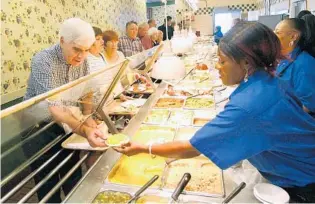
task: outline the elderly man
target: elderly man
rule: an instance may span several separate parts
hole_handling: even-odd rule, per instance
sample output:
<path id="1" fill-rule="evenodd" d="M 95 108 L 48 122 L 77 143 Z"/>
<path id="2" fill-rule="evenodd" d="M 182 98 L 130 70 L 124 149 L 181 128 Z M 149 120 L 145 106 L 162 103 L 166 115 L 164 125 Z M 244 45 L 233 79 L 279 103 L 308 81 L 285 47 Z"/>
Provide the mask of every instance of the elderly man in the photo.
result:
<path id="1" fill-rule="evenodd" d="M 156 27 L 157 25 L 155 20 L 154 19 L 150 19 L 149 21 L 148 19 L 149 28 Z"/>
<path id="2" fill-rule="evenodd" d="M 94 32 L 90 24 L 78 18 L 70 18 L 63 22 L 60 31 L 60 42 L 39 52 L 33 57 L 31 65 L 31 73 L 28 82 L 28 88 L 23 100 L 26 100 L 43 93 L 61 86 L 88 74 L 88 68 L 86 60 L 89 50 L 95 39 Z M 60 104 L 49 103 L 49 110 L 56 122 L 60 124 L 65 124 L 76 133 L 86 137 L 92 146 L 106 146 L 99 141 L 103 136 L 94 120 L 90 118 L 83 124 L 68 111 L 67 111 L 59 100 Z M 41 187 L 37 193 L 40 201 L 59 181 L 59 177 L 63 177 L 79 160 L 79 152 L 77 151 L 66 164 L 62 167 L 60 171 Z M 53 125 L 50 129 L 39 134 L 38 143 L 46 144 L 64 132 L 62 128 L 57 125 Z M 40 182 L 57 164 L 64 160 L 70 152 L 64 150 L 54 161 L 34 177 L 36 183 Z M 65 194 L 68 194 L 75 185 L 81 176 L 81 169 L 77 169 L 62 187 Z M 54 147 L 44 154 L 31 165 L 32 170 L 36 169 L 55 154 L 59 149 Z M 47 202 L 61 203 L 60 192 L 56 192 Z M 35 143 L 31 149 L 24 148 L 25 154 L 31 156 L 32 150 L 38 148 Z M 84 110 L 87 114 L 91 113 L 91 110 Z"/>
<path id="3" fill-rule="evenodd" d="M 118 50 L 122 52 L 127 57 L 134 55 L 143 51 L 144 49 L 140 40 L 137 36 L 138 34 L 138 26 L 136 22 L 132 21 L 131 21 L 126 24 L 126 35 L 121 37 L 120 37 L 118 45 Z"/>

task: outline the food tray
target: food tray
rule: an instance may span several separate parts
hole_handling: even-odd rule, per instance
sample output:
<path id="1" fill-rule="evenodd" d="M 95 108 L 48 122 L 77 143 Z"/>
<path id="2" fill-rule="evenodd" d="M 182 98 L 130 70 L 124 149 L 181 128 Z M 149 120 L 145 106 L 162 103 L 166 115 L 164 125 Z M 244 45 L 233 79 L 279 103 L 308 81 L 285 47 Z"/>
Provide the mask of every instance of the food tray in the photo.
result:
<path id="1" fill-rule="evenodd" d="M 179 128 L 177 132 L 174 140 L 190 140 L 199 129 L 200 128 L 192 127 L 183 127 Z"/>
<path id="2" fill-rule="evenodd" d="M 116 184 L 125 185 L 138 186 L 142 186 L 148 181 L 155 175 L 160 175 L 159 179 L 151 187 L 159 187 L 161 184 L 161 176 L 164 170 L 165 166 L 165 158 L 157 156 L 153 158 L 150 154 L 138 154 L 130 157 L 123 155 L 115 165 L 109 174 L 108 178 L 108 182 Z"/>
<path id="3" fill-rule="evenodd" d="M 128 87 L 125 92 L 128 93 L 141 94 L 139 93 L 146 94 L 151 94 L 155 91 L 154 90 L 152 87 L 148 87 L 144 84 L 140 84 L 136 83 L 137 84 L 134 84 Z"/>
<path id="4" fill-rule="evenodd" d="M 93 199 L 92 203 L 95 204 L 109 203 L 118 204 L 123 203 L 127 203 L 132 197 L 129 193 L 116 191 L 110 190 L 104 190 L 106 191 L 99 192 L 97 196 Z"/>
<path id="5" fill-rule="evenodd" d="M 183 159 L 175 161 L 169 164 L 165 169 L 162 180 L 163 180 L 162 186 L 165 190 L 169 191 L 173 191 L 179 181 L 184 173 L 190 173 L 192 177 L 185 189 L 185 193 L 192 195 L 204 196 L 215 197 L 223 197 L 225 193 L 224 189 L 223 174 L 221 169 L 220 169 L 208 159 L 203 157 L 197 157 L 199 158 L 187 159 Z"/>
<path id="6" fill-rule="evenodd" d="M 144 123 L 149 124 L 165 124 L 169 116 L 170 112 L 169 110 L 161 109 L 152 109 L 149 113 L 144 122 Z"/>
<path id="7" fill-rule="evenodd" d="M 194 116 L 194 112 L 191 110 L 175 110 L 171 111 L 169 118 L 167 122 L 168 125 L 179 125 L 188 126 L 192 124 L 193 116 Z"/>
<path id="8" fill-rule="evenodd" d="M 173 141 L 173 140 L 175 136 L 176 130 L 174 127 L 164 126 L 142 125 L 136 133 L 131 139 L 132 141 L 143 144 L 158 143 L 163 143 Z"/>
<path id="9" fill-rule="evenodd" d="M 173 97 L 175 98 L 160 98 L 157 102 L 154 107 L 157 108 L 182 108 L 185 101 L 185 99 L 181 98 L 177 98 Z"/>
<path id="10" fill-rule="evenodd" d="M 196 126 L 203 126 L 209 122 L 210 120 L 211 119 L 201 118 L 194 118 L 193 121 L 193 125 Z"/>
<path id="11" fill-rule="evenodd" d="M 105 107 L 104 106 L 103 110 L 110 115 L 136 115 L 139 110 L 139 108 L 135 107 L 128 109 L 121 106 L 122 101 L 118 100 L 115 100 L 109 104 Z"/>
<path id="12" fill-rule="evenodd" d="M 214 104 L 215 105 L 213 97 L 209 98 L 210 97 L 196 97 L 194 98 L 190 98 L 186 99 L 185 103 L 184 108 L 189 109 L 210 109 L 214 108 Z"/>

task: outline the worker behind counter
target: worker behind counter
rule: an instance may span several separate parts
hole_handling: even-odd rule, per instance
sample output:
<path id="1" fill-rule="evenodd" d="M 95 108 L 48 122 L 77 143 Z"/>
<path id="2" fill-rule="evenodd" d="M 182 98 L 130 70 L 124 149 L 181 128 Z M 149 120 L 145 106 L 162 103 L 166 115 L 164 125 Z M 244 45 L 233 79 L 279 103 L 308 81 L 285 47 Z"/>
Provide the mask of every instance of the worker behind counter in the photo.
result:
<path id="1" fill-rule="evenodd" d="M 275 32 L 281 43 L 281 49 L 282 55 L 287 57 L 285 59 L 281 60 L 277 68 L 277 75 L 281 80 L 288 81 L 293 88 L 297 96 L 302 102 L 304 110 L 315 117 L 315 46 L 315 16 L 311 14 L 308 14 L 303 16 L 305 20 L 296 18 L 292 18 L 281 21 L 275 28 Z"/>
<path id="2" fill-rule="evenodd" d="M 86 60 L 89 50 L 95 39 L 94 32 L 90 24 L 77 18 L 70 18 L 63 22 L 60 31 L 60 42 L 50 47 L 39 52 L 32 58 L 31 69 L 31 73 L 28 81 L 28 85 L 24 100 L 26 100 L 54 89 L 89 74 Z M 104 143 L 99 142 L 99 138 L 103 136 L 96 123 L 91 117 L 82 125 L 80 120 L 72 115 L 70 108 L 71 104 L 63 104 L 63 101 L 51 101 L 48 108 L 54 120 L 58 123 L 63 125 L 66 131 L 66 125 L 74 132 L 86 137 L 92 146 L 102 146 Z M 69 161 L 61 169 L 61 170 L 40 188 L 37 193 L 40 201 L 58 182 L 60 178 L 64 176 L 79 160 L 79 151 L 76 151 Z M 38 147 L 40 143 L 47 144 L 58 136 L 64 133 L 64 129 L 55 124 L 49 132 L 45 131 L 39 135 L 39 141 L 29 146 L 23 147 L 26 155 L 32 156 Z M 59 156 L 44 169 L 34 177 L 36 183 L 40 182 L 51 170 L 55 168 L 57 164 L 64 160 L 71 151 L 63 150 Z M 77 169 L 63 186 L 63 191 L 68 194 L 81 177 L 81 169 Z M 54 146 L 51 150 L 47 152 L 30 165 L 33 171 L 54 155 L 60 147 Z M 60 192 L 56 192 L 47 202 L 57 203 L 61 203 Z M 86 110 L 83 105 L 83 113 L 90 114 L 92 110 Z"/>
<path id="3" fill-rule="evenodd" d="M 230 99 L 224 110 L 202 128 L 188 141 L 178 141 L 162 144 L 155 144 L 148 146 L 130 142 L 115 150 L 128 155 L 133 155 L 141 153 L 150 153 L 164 157 L 183 158 L 190 158 L 203 154 L 223 170 L 247 158 L 259 171 L 262 175 L 272 183 L 285 188 L 294 202 L 315 202 L 315 119 L 303 111 L 301 102 L 296 97 L 287 83 L 273 76 L 274 70 L 281 55 L 280 42 L 272 30 L 260 23 L 246 22 L 240 22 L 229 31 L 220 41 L 218 54 L 219 60 L 215 68 L 219 70 L 221 81 L 227 86 L 239 84 L 238 88 L 231 94 Z"/>

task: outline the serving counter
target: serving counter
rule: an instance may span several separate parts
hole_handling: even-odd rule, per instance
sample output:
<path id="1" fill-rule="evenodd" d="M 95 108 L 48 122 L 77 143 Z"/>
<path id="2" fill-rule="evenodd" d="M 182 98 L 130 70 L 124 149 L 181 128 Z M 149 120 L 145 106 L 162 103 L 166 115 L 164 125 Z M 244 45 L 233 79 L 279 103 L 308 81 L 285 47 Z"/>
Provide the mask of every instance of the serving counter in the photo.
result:
<path id="1" fill-rule="evenodd" d="M 125 180 L 125 184 L 118 184 L 115 182 L 111 182 L 109 178 L 111 173 L 121 158 L 126 156 L 120 154 L 112 149 L 108 149 L 99 159 L 76 187 L 68 196 L 65 201 L 68 203 L 91 203 L 98 194 L 99 192 L 106 191 L 115 191 L 128 193 L 132 195 L 142 186 L 129 185 L 125 185 L 130 182 Z M 142 106 L 138 113 L 130 122 L 128 126 L 124 129 L 123 133 L 130 136 L 132 139 L 142 125 L 147 116 L 167 88 L 167 84 L 163 82 L 158 87 L 154 93 L 148 99 L 144 106 Z M 179 197 L 182 202 L 198 203 L 197 202 L 203 203 L 222 202 L 224 198 L 224 195 L 228 195 L 237 186 L 227 174 L 223 171 L 223 181 L 222 185 L 223 189 L 223 195 L 207 195 L 205 196 L 199 193 L 184 193 Z M 241 202 L 243 203 L 248 202 L 250 203 L 257 202 L 251 190 L 244 188 L 233 200 L 233 202 Z M 159 185 L 150 188 L 144 192 L 144 195 L 156 195 L 168 198 L 170 198 L 172 191 Z M 130 180 L 134 180 L 138 178 L 130 178 Z M 133 166 L 129 166 L 129 168 L 134 168 Z"/>

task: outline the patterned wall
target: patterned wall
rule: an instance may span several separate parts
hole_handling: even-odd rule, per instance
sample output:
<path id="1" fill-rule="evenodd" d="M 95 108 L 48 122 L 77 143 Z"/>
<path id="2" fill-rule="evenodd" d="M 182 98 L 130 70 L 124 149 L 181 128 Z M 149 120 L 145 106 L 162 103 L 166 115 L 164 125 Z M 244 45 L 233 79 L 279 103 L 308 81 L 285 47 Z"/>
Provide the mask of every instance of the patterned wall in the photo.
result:
<path id="1" fill-rule="evenodd" d="M 103 29 L 114 29 L 120 33 L 124 32 L 126 22 L 132 20 L 140 22 L 146 21 L 146 4 L 145 0 L 1 0 L 1 49 L 1 95 L 11 93 L 26 88 L 27 81 L 30 71 L 30 60 L 35 53 L 42 49 L 50 46 L 58 41 L 58 32 L 60 24 L 63 20 L 72 17 L 79 17 Z"/>
<path id="2" fill-rule="evenodd" d="M 252 3 L 253 4 L 242 4 L 230 5 L 228 6 L 229 10 L 241 10 L 243 13 L 247 13 L 249 11 L 253 11 L 257 9 L 256 4 Z M 214 7 L 201 7 L 203 8 L 198 8 L 198 10 L 193 14 L 197 15 L 201 15 L 212 14 Z M 177 12 L 182 12 L 180 11 L 179 11 Z"/>
<path id="3" fill-rule="evenodd" d="M 154 6 L 156 7 L 152 7 L 152 18 L 156 20 L 157 25 L 159 26 L 163 24 L 163 21 L 165 17 L 165 10 L 164 6 Z M 175 4 L 171 5 L 167 5 L 166 8 L 167 15 L 173 17 L 171 18 L 175 18 L 176 8 Z"/>

